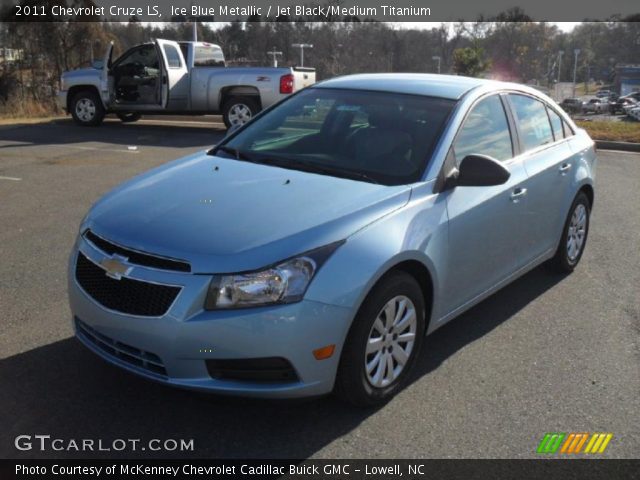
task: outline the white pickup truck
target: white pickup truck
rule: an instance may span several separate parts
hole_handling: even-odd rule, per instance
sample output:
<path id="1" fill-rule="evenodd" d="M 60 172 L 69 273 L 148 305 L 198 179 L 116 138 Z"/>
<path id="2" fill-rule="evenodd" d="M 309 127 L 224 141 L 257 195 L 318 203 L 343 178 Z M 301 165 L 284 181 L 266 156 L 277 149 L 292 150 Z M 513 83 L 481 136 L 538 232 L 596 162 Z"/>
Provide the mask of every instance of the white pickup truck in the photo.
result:
<path id="1" fill-rule="evenodd" d="M 58 104 L 70 114 L 78 125 L 94 126 L 99 125 L 107 113 L 114 113 L 124 122 L 136 121 L 143 113 L 177 115 L 222 114 L 227 127 L 244 124 L 258 112 L 290 94 L 315 82 L 315 70 L 311 68 L 287 67 L 282 68 L 260 67 L 226 67 L 222 49 L 217 45 L 201 42 L 177 42 L 159 39 L 155 42 L 134 46 L 113 62 L 111 44 L 102 63 L 93 67 L 66 72 L 61 76 L 61 90 L 58 94 Z"/>

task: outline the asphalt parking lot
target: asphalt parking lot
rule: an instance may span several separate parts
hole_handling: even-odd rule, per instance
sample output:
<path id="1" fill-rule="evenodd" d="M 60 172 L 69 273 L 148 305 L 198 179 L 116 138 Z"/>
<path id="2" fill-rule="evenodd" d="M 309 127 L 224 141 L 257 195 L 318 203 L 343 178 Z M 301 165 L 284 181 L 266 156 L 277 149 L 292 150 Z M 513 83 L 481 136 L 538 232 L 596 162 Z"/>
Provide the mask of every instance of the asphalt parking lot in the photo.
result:
<path id="1" fill-rule="evenodd" d="M 600 151 L 596 200 L 586 254 L 575 274 L 564 277 L 536 269 L 428 337 L 411 384 L 389 404 L 377 410 L 359 410 L 343 405 L 332 397 L 301 402 L 274 402 L 226 398 L 175 390 L 137 378 L 103 362 L 73 339 L 66 297 L 66 262 L 80 221 L 94 200 L 120 182 L 142 171 L 216 143 L 225 134 L 217 119 L 173 124 L 165 119 L 125 125 L 112 120 L 97 128 L 81 128 L 66 120 L 18 127 L 0 127 L 0 409 L 3 427 L 0 433 L 0 458 L 190 456 L 208 458 L 437 458 L 446 457 L 519 458 L 536 457 L 535 449 L 546 432 L 611 432 L 615 435 L 604 455 L 613 458 L 635 458 L 640 450 L 640 177 L 640 154 Z M 194 452 L 134 452 L 16 451 L 13 438 L 23 434 L 45 434 L 64 439 L 194 439 Z"/>

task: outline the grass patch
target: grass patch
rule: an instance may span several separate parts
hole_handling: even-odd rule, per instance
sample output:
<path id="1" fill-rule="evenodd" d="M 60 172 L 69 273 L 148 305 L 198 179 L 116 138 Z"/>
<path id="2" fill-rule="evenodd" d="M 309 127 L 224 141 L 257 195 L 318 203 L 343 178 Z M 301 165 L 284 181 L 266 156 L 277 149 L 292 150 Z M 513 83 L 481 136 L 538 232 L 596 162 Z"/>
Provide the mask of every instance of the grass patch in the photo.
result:
<path id="1" fill-rule="evenodd" d="M 32 99 L 21 100 L 16 97 L 13 97 L 4 102 L 0 102 L 0 119 L 6 120 L 17 119 L 37 119 L 51 117 L 62 113 L 50 104 L 44 104 Z"/>
<path id="2" fill-rule="evenodd" d="M 575 121 L 578 126 L 585 129 L 594 140 L 617 141 L 640 143 L 640 122 L 628 121 Z"/>

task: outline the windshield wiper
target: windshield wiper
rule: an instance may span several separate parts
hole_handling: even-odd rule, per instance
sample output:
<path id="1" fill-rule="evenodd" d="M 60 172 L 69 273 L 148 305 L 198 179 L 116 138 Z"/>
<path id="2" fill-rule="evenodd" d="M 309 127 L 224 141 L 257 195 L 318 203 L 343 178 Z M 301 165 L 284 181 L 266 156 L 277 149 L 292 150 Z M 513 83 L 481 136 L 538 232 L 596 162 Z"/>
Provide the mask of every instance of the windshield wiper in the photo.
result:
<path id="1" fill-rule="evenodd" d="M 342 176 L 346 178 L 366 181 L 367 182 L 376 184 L 380 184 L 380 182 L 373 178 L 368 175 L 361 172 L 352 171 L 338 170 L 331 170 L 335 175 Z"/>
<path id="2" fill-rule="evenodd" d="M 286 163 L 282 162 L 285 166 L 291 163 L 293 168 L 299 168 L 308 172 L 317 173 L 356 180 L 362 180 L 366 182 L 378 184 L 381 183 L 376 180 L 365 173 L 360 172 L 356 172 L 352 170 L 345 170 L 338 168 L 325 167 L 309 162 L 305 162 L 301 160 L 287 159 Z"/>
<path id="3" fill-rule="evenodd" d="M 312 173 L 316 173 L 345 178 L 365 181 L 370 183 L 379 184 L 380 182 L 364 173 L 321 166 L 311 162 L 307 162 L 286 157 L 278 158 L 271 157 L 253 158 L 238 149 L 223 145 L 215 148 L 211 152 L 212 155 L 219 151 L 232 155 L 236 160 L 243 160 L 253 163 L 276 166 L 304 171 Z"/>
<path id="4" fill-rule="evenodd" d="M 379 184 L 377 180 L 363 173 L 349 170 L 338 169 L 319 165 L 311 162 L 307 162 L 286 157 L 281 158 L 264 158 L 259 161 L 261 163 L 287 168 L 295 169 L 312 173 L 316 173 L 345 178 L 365 181 L 370 183 Z"/>
<path id="5" fill-rule="evenodd" d="M 243 152 L 235 148 L 229 147 L 225 145 L 216 147 L 214 150 L 212 150 L 211 154 L 214 154 L 220 151 L 224 152 L 233 156 L 236 160 L 255 161 Z"/>

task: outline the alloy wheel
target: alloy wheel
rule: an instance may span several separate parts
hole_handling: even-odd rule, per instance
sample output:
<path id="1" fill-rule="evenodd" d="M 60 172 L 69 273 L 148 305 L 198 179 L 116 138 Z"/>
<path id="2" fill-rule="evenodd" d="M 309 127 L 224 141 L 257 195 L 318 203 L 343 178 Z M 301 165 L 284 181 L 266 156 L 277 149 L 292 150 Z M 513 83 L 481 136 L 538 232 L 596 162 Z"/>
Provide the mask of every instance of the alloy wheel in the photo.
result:
<path id="1" fill-rule="evenodd" d="M 231 125 L 242 125 L 248 122 L 252 118 L 252 114 L 251 110 L 247 105 L 243 104 L 234 104 L 230 109 L 228 114 L 228 118 Z"/>
<path id="2" fill-rule="evenodd" d="M 84 122 L 88 122 L 92 121 L 96 114 L 96 107 L 94 103 L 91 99 L 83 98 L 77 102 L 75 108 L 75 112 L 77 116 L 80 120 Z"/>
<path id="3" fill-rule="evenodd" d="M 568 259 L 572 263 L 576 261 L 580 254 L 584 245 L 586 232 L 587 220 L 587 210 L 582 203 L 577 204 L 570 221 L 567 236 L 567 243 L 566 247 Z"/>
<path id="4" fill-rule="evenodd" d="M 417 318 L 416 309 L 413 303 L 408 297 L 401 295 L 393 298 L 386 303 L 376 318 L 370 331 L 365 352 L 365 371 L 368 382 L 376 388 L 383 388 L 394 382 L 401 374 L 409 360 L 414 347 L 417 327 Z"/>

